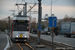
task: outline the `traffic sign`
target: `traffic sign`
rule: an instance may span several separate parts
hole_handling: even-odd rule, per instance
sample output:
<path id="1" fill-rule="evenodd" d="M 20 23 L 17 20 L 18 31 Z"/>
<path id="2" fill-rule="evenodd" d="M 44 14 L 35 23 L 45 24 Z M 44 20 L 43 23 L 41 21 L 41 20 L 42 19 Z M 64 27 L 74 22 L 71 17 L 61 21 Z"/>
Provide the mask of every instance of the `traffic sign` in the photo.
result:
<path id="1" fill-rule="evenodd" d="M 39 25 L 38 28 L 40 30 L 42 30 L 42 25 Z"/>
<path id="2" fill-rule="evenodd" d="M 57 25 L 57 17 L 49 17 L 49 27 L 56 27 Z"/>

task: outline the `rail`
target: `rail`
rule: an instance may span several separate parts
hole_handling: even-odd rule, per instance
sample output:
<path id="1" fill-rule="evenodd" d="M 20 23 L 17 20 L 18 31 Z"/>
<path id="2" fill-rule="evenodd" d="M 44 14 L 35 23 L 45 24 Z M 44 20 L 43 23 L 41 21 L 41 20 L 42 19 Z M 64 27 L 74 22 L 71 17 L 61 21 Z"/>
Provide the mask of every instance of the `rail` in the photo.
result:
<path id="1" fill-rule="evenodd" d="M 21 47 L 23 46 L 21 45 L 29 47 L 31 50 L 36 50 L 27 43 L 24 43 L 20 44 L 22 43 L 17 43 L 19 50 L 25 50 Z"/>

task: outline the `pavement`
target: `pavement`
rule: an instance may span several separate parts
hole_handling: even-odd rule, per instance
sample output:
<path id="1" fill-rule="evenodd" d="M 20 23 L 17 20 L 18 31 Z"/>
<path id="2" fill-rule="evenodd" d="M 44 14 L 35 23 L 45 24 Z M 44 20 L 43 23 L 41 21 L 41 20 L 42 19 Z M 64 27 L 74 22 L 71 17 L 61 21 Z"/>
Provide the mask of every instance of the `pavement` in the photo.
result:
<path id="1" fill-rule="evenodd" d="M 10 39 L 8 35 L 4 34 L 0 34 L 0 50 L 5 50 L 9 48 L 12 44 L 10 40 L 8 39 Z"/>
<path id="2" fill-rule="evenodd" d="M 52 50 L 52 47 L 45 45 L 46 46 L 44 47 L 36 47 L 37 43 L 36 41 L 30 43 L 28 44 L 37 50 Z M 44 45 L 45 44 L 42 44 L 40 45 Z M 55 47 L 54 50 L 56 50 Z"/>
<path id="3" fill-rule="evenodd" d="M 64 44 L 70 46 L 75 47 L 75 38 L 72 38 L 64 37 L 64 35 L 57 35 L 59 36 L 55 36 L 53 41 L 55 42 Z M 48 41 L 52 41 L 52 37 L 49 35 L 41 35 L 41 39 L 47 40 Z M 30 34 L 30 36 L 38 37 L 38 35 L 36 34 Z"/>
<path id="4" fill-rule="evenodd" d="M 0 50 L 4 50 L 5 46 L 6 48 L 7 42 L 7 38 L 5 34 L 0 34 Z"/>

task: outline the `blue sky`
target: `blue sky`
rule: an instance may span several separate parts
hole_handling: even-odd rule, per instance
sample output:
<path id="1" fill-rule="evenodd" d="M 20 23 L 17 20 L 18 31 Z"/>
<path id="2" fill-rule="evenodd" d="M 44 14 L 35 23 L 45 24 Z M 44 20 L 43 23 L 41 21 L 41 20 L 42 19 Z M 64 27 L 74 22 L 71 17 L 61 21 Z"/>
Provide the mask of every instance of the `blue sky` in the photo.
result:
<path id="1" fill-rule="evenodd" d="M 75 0 L 57 0 L 57 1 L 53 3 L 52 12 L 52 13 L 56 15 L 58 19 L 60 19 L 65 18 L 63 17 L 67 14 L 69 16 L 73 16 L 75 19 Z M 15 4 L 17 0 L 0 0 L 0 19 L 2 19 L 7 17 L 11 15 L 12 13 L 13 12 L 8 11 L 14 9 L 14 4 Z M 47 14 L 50 16 L 50 10 L 51 6 L 50 8 L 51 5 L 48 4 L 50 4 L 50 0 L 44 0 L 40 1 L 42 2 L 42 9 L 43 7 L 42 12 L 42 17 L 46 16 L 44 15 Z M 34 3 L 34 1 L 36 1 L 37 4 L 38 2 L 38 0 L 25 0 L 26 2 L 30 3 Z M 37 18 L 38 18 L 38 14 L 33 14 L 30 16 Z M 36 5 L 36 7 L 32 10 L 38 10 L 38 5 Z M 18 0 L 18 3 L 25 3 L 21 1 L 23 0 Z M 52 0 L 54 1 L 56 0 Z M 49 6 L 46 6 L 47 5 Z"/>

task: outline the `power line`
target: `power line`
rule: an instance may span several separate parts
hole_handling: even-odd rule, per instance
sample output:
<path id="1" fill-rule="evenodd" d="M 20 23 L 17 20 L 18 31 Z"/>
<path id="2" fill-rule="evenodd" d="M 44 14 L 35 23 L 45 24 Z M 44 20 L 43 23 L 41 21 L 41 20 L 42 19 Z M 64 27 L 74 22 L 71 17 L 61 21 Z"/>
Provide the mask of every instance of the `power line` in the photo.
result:
<path id="1" fill-rule="evenodd" d="M 35 4 L 37 2 L 34 0 Z"/>
<path id="2" fill-rule="evenodd" d="M 18 0 L 16 2 L 17 5 Z"/>
<path id="3" fill-rule="evenodd" d="M 43 9 L 49 6 L 51 3 L 49 4 L 44 7 L 43 8 Z M 52 3 L 56 2 L 58 0 L 56 0 L 53 2 Z"/>
<path id="4" fill-rule="evenodd" d="M 24 1 L 25 3 L 25 0 L 21 0 Z"/>

